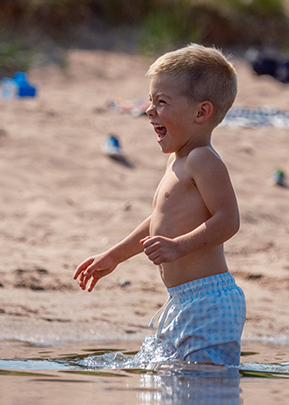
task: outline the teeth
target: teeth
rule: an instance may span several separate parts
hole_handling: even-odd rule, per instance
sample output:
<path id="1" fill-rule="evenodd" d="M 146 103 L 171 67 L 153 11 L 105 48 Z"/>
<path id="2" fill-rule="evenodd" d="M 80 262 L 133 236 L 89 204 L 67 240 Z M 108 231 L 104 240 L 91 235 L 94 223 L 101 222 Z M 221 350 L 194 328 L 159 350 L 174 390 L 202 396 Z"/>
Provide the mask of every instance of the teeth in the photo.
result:
<path id="1" fill-rule="evenodd" d="M 160 142 L 165 138 L 166 134 L 166 129 L 163 125 L 159 124 L 156 124 L 152 122 L 150 123 L 153 125 L 154 129 L 157 134 L 157 141 Z"/>

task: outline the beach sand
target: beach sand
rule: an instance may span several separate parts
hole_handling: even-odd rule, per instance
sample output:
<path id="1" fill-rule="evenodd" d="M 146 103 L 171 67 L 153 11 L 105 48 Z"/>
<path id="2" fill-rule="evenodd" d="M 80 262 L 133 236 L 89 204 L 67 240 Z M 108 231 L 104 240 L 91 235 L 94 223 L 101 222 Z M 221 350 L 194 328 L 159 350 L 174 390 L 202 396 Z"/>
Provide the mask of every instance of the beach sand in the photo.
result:
<path id="1" fill-rule="evenodd" d="M 144 76 L 150 61 L 141 57 L 100 51 L 71 50 L 69 54 L 67 69 L 62 70 L 52 65 L 32 70 L 28 79 L 38 87 L 38 97 L 31 99 L 0 100 L 0 163 L 1 167 L 0 228 L 1 235 L 0 254 L 0 303 L 1 339 L 19 339 L 39 343 L 53 343 L 64 340 L 141 340 L 153 331 L 147 326 L 151 317 L 165 301 L 167 296 L 156 267 L 142 254 L 120 265 L 114 273 L 100 281 L 92 293 L 83 292 L 72 278 L 76 266 L 87 257 L 107 249 L 124 237 L 150 214 L 153 194 L 164 172 L 167 156 L 162 154 L 157 144 L 155 135 L 145 116 L 133 117 L 128 113 L 120 114 L 108 108 L 108 103 L 117 97 L 128 99 L 147 99 L 148 83 Z M 289 283 L 289 262 L 288 243 L 289 223 L 288 188 L 275 185 L 270 176 L 277 168 L 289 173 L 289 130 L 269 127 L 233 128 L 221 126 L 216 129 L 213 136 L 213 145 L 226 163 L 238 198 L 241 216 L 241 231 L 224 245 L 230 270 L 245 293 L 247 301 L 247 317 L 243 339 L 267 339 L 275 341 L 289 341 L 289 311 L 287 307 Z M 249 65 L 241 59 L 234 59 L 239 78 L 239 91 L 235 106 L 258 107 L 268 106 L 289 111 L 289 87 L 269 77 L 254 77 Z M 127 165 L 112 159 L 102 152 L 102 146 L 108 134 L 114 134 L 119 138 Z"/>

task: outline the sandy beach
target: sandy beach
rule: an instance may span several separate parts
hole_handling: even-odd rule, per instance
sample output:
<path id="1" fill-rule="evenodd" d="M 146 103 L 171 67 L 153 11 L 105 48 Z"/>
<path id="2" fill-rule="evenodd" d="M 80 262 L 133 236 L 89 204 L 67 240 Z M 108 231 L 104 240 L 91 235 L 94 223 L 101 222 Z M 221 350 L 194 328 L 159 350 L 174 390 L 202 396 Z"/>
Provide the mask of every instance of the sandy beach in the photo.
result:
<path id="1" fill-rule="evenodd" d="M 67 69 L 62 70 L 53 65 L 34 69 L 29 74 L 29 80 L 37 86 L 38 94 L 36 98 L 0 100 L 0 160 L 1 170 L 0 227 L 1 239 L 0 316 L 1 326 L 0 339 L 19 339 L 39 343 L 50 343 L 66 340 L 94 340 L 117 339 L 141 340 L 152 332 L 147 326 L 151 317 L 166 300 L 166 292 L 155 266 L 142 254 L 120 265 L 114 273 L 100 281 L 92 293 L 82 292 L 72 278 L 75 267 L 88 256 L 102 252 L 124 237 L 150 214 L 152 198 L 156 187 L 164 172 L 167 156 L 162 154 L 157 144 L 155 135 L 145 116 L 135 117 L 128 113 L 119 113 L 108 107 L 110 101 L 120 97 L 126 100 L 147 99 L 148 85 L 145 73 L 151 61 L 138 56 L 97 51 L 72 50 L 69 54 Z M 288 149 L 289 143 L 288 129 L 268 127 L 249 128 L 220 126 L 214 132 L 212 143 L 228 167 L 238 200 L 241 217 L 241 231 L 224 245 L 230 270 L 245 293 L 247 302 L 247 318 L 243 336 L 244 340 L 257 339 L 289 342 L 289 311 L 287 304 L 289 285 L 289 262 L 288 243 L 289 223 L 288 188 L 275 185 L 271 177 L 276 168 L 289 173 Z M 239 78 L 239 91 L 235 105 L 249 108 L 270 107 L 289 112 L 289 87 L 267 76 L 257 77 L 245 61 L 235 57 L 234 62 Z M 102 151 L 102 146 L 108 134 L 115 134 L 120 142 L 127 164 L 112 159 Z"/>

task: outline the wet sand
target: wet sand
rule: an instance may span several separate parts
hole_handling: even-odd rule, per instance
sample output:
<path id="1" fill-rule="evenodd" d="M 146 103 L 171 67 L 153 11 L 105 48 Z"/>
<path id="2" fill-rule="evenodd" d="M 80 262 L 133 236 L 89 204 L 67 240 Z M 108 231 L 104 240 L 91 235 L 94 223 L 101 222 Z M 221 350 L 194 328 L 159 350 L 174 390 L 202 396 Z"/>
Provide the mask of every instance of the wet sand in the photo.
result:
<path id="1" fill-rule="evenodd" d="M 69 53 L 68 67 L 64 72 L 52 65 L 31 71 L 28 78 L 39 87 L 36 99 L 0 100 L 0 155 L 1 175 L 0 219 L 1 245 L 0 314 L 1 326 L 0 339 L 18 339 L 41 343 L 53 343 L 65 340 L 87 340 L 126 339 L 139 341 L 152 332 L 147 326 L 151 317 L 166 299 L 166 292 L 156 269 L 143 254 L 120 265 L 114 273 L 101 281 L 92 293 L 82 292 L 72 278 L 75 267 L 88 256 L 105 250 L 125 236 L 150 214 L 152 197 L 164 170 L 167 158 L 160 151 L 153 132 L 146 118 L 117 113 L 108 108 L 108 102 L 118 96 L 127 99 L 147 98 L 148 84 L 144 75 L 150 61 L 140 57 L 99 51 L 73 51 Z M 245 293 L 247 301 L 247 318 L 243 339 L 262 339 L 287 342 L 289 335 L 288 308 L 289 268 L 287 243 L 289 228 L 288 188 L 275 185 L 270 175 L 279 168 L 289 173 L 288 151 L 289 147 L 288 130 L 269 127 L 243 128 L 218 127 L 213 136 L 213 144 L 227 165 L 236 191 L 241 213 L 241 228 L 238 234 L 226 243 L 226 255 L 230 270 Z M 244 60 L 234 59 L 239 77 L 239 92 L 235 105 L 247 107 L 269 106 L 289 112 L 289 87 L 269 77 L 255 77 Z M 119 138 L 127 164 L 123 164 L 106 156 L 102 151 L 102 145 L 107 135 L 112 133 Z"/>

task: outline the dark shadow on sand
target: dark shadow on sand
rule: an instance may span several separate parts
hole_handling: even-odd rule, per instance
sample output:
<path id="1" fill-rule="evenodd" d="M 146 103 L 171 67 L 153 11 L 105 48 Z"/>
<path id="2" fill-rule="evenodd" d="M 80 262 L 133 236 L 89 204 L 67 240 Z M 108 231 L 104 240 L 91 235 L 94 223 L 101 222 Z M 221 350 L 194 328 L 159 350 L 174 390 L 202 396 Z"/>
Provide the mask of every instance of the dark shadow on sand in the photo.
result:
<path id="1" fill-rule="evenodd" d="M 135 167 L 126 157 L 122 156 L 109 156 L 109 158 L 123 166 L 127 167 L 128 168 L 133 169 Z"/>

